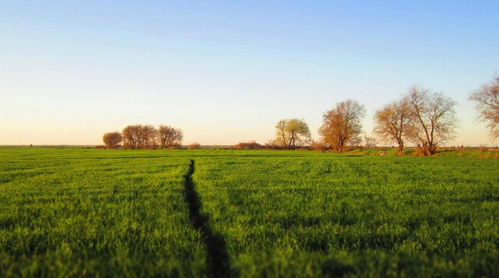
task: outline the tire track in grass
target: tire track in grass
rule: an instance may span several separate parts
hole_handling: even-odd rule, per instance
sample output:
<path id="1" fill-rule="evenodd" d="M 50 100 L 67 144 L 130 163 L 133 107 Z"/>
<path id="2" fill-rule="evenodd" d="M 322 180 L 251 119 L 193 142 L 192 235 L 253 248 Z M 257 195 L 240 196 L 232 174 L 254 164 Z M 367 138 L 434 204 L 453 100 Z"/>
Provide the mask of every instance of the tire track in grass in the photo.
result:
<path id="1" fill-rule="evenodd" d="M 234 275 L 230 275 L 230 258 L 228 254 L 226 241 L 222 236 L 213 232 L 211 228 L 207 217 L 201 213 L 202 204 L 198 194 L 195 188 L 195 185 L 192 176 L 195 170 L 195 162 L 191 159 L 188 173 L 185 176 L 185 198 L 189 208 L 189 217 L 195 229 L 200 231 L 205 245 L 207 248 L 207 260 L 209 265 L 210 277 L 229 277 Z"/>

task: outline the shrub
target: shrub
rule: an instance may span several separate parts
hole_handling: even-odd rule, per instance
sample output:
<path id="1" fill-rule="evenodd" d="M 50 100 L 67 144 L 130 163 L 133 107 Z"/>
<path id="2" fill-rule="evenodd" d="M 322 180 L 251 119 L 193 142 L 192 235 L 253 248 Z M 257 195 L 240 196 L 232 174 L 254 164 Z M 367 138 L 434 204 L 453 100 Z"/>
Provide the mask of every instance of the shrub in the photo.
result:
<path id="1" fill-rule="evenodd" d="M 315 151 L 323 152 L 327 150 L 328 150 L 328 146 L 324 143 L 321 141 L 313 141 L 311 145 L 312 150 Z"/>
<path id="2" fill-rule="evenodd" d="M 187 146 L 187 148 L 191 150 L 194 149 L 200 149 L 201 147 L 201 145 L 199 143 L 195 142 L 196 143 L 192 143 Z"/>
<path id="3" fill-rule="evenodd" d="M 243 150 L 247 150 L 262 149 L 264 146 L 254 141 L 249 141 L 251 142 L 241 142 L 234 146 L 237 149 Z"/>

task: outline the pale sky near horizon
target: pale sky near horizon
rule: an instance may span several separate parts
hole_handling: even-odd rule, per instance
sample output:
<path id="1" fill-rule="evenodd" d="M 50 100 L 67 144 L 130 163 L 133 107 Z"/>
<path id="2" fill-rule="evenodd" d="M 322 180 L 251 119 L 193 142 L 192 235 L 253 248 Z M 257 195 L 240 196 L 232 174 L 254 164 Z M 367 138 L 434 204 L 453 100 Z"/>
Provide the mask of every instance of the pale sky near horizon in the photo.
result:
<path id="1" fill-rule="evenodd" d="M 368 113 L 364 121 L 364 129 L 371 134 L 375 110 L 406 93 L 410 86 L 419 85 L 444 93 L 458 102 L 457 111 L 459 120 L 458 137 L 448 145 L 491 145 L 485 125 L 477 121 L 474 105 L 467 100 L 468 96 L 499 73 L 499 1 L 215 1 L 32 1 L 0 1 L 0 145 L 29 144 L 100 144 L 103 132 L 118 130 L 129 124 L 167 124 L 184 129 L 184 143 L 229 144 L 252 140 L 264 143 L 273 138 L 275 122 L 284 118 L 302 118 L 308 123 L 315 139 L 322 120 L 322 114 L 340 101 L 353 98 L 365 105 Z"/>

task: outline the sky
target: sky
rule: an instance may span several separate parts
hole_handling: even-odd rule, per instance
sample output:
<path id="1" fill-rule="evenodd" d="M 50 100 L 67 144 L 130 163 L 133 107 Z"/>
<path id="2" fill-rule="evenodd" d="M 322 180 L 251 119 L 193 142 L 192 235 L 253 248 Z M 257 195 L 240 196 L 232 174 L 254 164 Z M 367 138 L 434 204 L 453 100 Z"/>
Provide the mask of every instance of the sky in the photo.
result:
<path id="1" fill-rule="evenodd" d="M 418 85 L 443 93 L 456 101 L 459 126 L 456 138 L 447 145 L 491 145 L 485 125 L 477 121 L 473 103 L 468 102 L 468 96 L 499 73 L 499 1 L 254 1 L 40 1 L 34 0 L 0 1 L 0 145 L 41 144 L 100 145 L 103 132 L 119 130 L 130 124 L 168 124 L 184 130 L 184 143 L 229 144 L 252 140 L 265 143 L 275 136 L 274 125 L 283 118 L 301 118 L 309 124 L 313 138 L 318 139 L 317 130 L 322 122 L 322 115 L 338 102 L 353 98 L 366 106 L 367 113 L 363 123 L 365 132 L 372 134 L 374 112 L 379 108 L 405 94 L 411 86 Z"/>

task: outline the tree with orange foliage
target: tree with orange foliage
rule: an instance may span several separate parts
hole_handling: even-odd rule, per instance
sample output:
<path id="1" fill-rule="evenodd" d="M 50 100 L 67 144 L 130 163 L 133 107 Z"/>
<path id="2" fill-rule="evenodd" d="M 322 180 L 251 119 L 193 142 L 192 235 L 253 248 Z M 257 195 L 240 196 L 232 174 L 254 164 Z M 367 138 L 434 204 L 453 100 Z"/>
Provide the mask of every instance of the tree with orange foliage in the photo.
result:
<path id="1" fill-rule="evenodd" d="M 335 107 L 329 111 L 326 112 L 323 117 L 323 124 L 319 130 L 321 136 L 323 141 L 330 146 L 337 152 L 343 152 L 346 145 L 353 145 L 361 142 L 362 125 L 361 121 L 365 114 L 365 109 L 363 105 L 353 100 L 348 100 L 343 102 L 337 103 Z"/>

